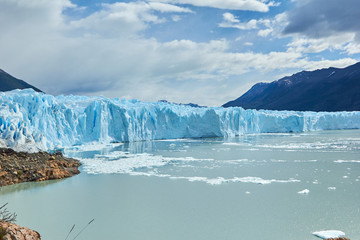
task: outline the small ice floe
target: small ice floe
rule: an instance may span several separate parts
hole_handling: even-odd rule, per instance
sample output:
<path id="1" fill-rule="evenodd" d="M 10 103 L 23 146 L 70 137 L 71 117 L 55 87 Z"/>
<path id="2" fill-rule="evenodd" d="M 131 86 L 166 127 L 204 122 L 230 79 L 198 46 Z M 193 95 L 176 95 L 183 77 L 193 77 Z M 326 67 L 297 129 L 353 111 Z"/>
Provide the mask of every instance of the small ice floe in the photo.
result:
<path id="1" fill-rule="evenodd" d="M 338 163 L 360 163 L 360 160 L 336 160 L 333 162 Z"/>
<path id="2" fill-rule="evenodd" d="M 346 176 L 343 176 L 344 179 L 349 178 L 349 177 L 345 175 Z"/>
<path id="3" fill-rule="evenodd" d="M 331 191 L 335 191 L 336 189 L 336 187 L 328 187 L 328 190 Z"/>
<path id="4" fill-rule="evenodd" d="M 319 231 L 311 233 L 313 234 L 313 235 L 322 239 L 336 238 L 345 237 L 345 233 L 341 231 L 337 230 L 326 230 L 324 231 Z"/>
<path id="5" fill-rule="evenodd" d="M 252 194 L 248 191 L 246 191 L 245 194 Z"/>
<path id="6" fill-rule="evenodd" d="M 308 189 L 304 189 L 304 190 L 298 192 L 298 194 L 302 194 L 306 195 L 309 194 L 310 191 Z"/>

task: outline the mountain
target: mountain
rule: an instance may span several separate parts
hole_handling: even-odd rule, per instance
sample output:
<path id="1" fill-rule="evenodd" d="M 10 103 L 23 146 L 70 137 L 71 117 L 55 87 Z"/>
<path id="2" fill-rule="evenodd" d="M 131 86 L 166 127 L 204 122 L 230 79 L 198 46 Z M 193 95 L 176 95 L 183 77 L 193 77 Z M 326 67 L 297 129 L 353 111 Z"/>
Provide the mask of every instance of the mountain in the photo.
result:
<path id="1" fill-rule="evenodd" d="M 173 104 L 178 105 L 188 106 L 196 108 L 205 108 L 208 106 L 201 106 L 197 104 L 193 103 L 184 104 L 182 103 L 176 103 L 170 102 L 166 100 L 159 100 L 158 102 Z"/>
<path id="2" fill-rule="evenodd" d="M 303 111 L 360 111 L 360 62 L 342 69 L 336 68 L 330 68 L 312 71 L 303 71 L 270 83 L 257 83 L 248 91 L 240 97 L 223 105 L 223 107 L 232 107 L 239 106 L 248 109 L 288 110 Z"/>
<path id="3" fill-rule="evenodd" d="M 16 78 L 7 73 L 1 69 L 0 70 L 0 91 L 10 91 L 16 89 L 22 89 L 31 88 L 38 92 L 42 92 L 41 90 L 29 84 L 22 80 Z"/>

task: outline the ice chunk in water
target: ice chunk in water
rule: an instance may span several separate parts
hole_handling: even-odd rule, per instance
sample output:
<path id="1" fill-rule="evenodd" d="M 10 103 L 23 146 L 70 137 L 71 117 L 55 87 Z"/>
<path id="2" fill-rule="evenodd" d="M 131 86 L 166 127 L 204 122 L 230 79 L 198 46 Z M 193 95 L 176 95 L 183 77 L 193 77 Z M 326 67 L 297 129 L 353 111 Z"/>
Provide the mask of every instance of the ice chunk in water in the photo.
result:
<path id="1" fill-rule="evenodd" d="M 341 231 L 337 230 L 327 230 L 323 231 L 319 231 L 311 233 L 313 234 L 313 235 L 322 239 L 337 238 L 346 236 L 345 235 L 345 233 Z"/>

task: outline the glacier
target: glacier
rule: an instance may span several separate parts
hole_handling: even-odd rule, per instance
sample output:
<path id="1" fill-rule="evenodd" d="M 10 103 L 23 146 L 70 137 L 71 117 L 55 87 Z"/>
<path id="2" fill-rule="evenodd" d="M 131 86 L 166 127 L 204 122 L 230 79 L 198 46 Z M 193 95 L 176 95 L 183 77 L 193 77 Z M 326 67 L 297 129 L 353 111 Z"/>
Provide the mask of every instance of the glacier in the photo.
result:
<path id="1" fill-rule="evenodd" d="M 360 129 L 360 112 L 306 112 L 284 111 L 254 110 L 245 110 L 239 107 L 227 108 L 217 107 L 199 108 L 162 102 L 153 103 L 121 99 L 116 98 L 75 96 L 55 96 L 36 92 L 31 89 L 26 89 L 0 93 L 0 146 L 25 151 L 51 150 L 65 147 L 90 143 L 107 143 L 165 139 L 215 137 L 232 137 L 244 134 L 302 132 L 322 130 L 351 129 Z"/>

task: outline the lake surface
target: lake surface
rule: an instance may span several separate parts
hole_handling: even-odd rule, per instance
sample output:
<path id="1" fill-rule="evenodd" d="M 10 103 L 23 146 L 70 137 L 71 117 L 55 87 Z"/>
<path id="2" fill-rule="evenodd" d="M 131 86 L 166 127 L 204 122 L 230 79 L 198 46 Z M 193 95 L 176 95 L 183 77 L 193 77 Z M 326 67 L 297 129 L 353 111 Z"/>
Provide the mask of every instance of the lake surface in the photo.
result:
<path id="1" fill-rule="evenodd" d="M 310 234 L 314 231 L 333 229 L 344 231 L 351 240 L 360 239 L 360 130 L 348 130 L 346 131 L 328 131 L 292 134 L 266 134 L 248 135 L 227 139 L 220 138 L 153 141 L 117 144 L 80 146 L 64 149 L 65 155 L 81 159 L 83 164 L 80 175 L 65 180 L 18 184 L 0 189 L 0 204 L 9 202 L 8 209 L 18 214 L 18 224 L 27 226 L 40 232 L 44 240 L 64 240 L 72 225 L 77 224 L 70 240 L 92 219 L 96 220 L 76 239 L 177 240 L 189 239 L 200 240 L 240 239 L 269 240 L 310 240 L 317 239 Z M 297 193 L 308 188 L 309 194 Z"/>

